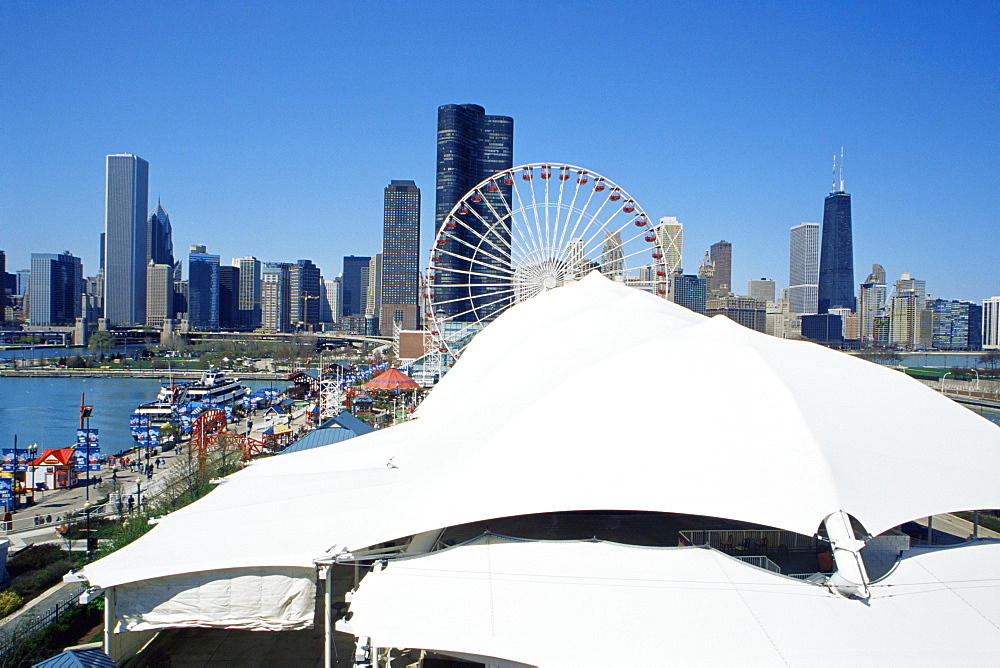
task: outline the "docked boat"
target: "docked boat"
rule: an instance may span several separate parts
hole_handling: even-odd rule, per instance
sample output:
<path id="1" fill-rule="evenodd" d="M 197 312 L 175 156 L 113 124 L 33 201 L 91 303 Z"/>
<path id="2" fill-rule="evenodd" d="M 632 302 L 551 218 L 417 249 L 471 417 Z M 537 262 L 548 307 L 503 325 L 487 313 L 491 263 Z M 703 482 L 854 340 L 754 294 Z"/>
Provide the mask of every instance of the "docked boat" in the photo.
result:
<path id="1" fill-rule="evenodd" d="M 205 403 L 224 404 L 238 401 L 250 391 L 236 379 L 227 377 L 224 372 L 213 367 L 204 373 L 199 381 L 188 385 L 186 389 L 186 401 L 200 401 Z"/>
<path id="2" fill-rule="evenodd" d="M 132 414 L 137 415 L 144 415 L 149 416 L 149 426 L 156 426 L 170 419 L 176 406 L 189 400 L 188 389 L 193 384 L 189 382 L 179 382 L 167 381 L 163 382 L 155 400 L 140 404 Z"/>

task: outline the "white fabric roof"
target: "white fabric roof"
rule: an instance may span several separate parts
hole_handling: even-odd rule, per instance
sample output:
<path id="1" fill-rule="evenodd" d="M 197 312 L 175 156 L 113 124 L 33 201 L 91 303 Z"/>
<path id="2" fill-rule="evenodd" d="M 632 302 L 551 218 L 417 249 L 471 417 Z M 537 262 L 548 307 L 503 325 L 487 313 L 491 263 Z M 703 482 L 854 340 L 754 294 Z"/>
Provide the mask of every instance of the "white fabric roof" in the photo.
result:
<path id="1" fill-rule="evenodd" d="M 1000 583 L 996 576 L 1000 542 L 932 551 L 904 560 L 886 580 L 873 586 L 871 601 L 850 600 L 821 587 L 757 569 L 719 552 L 701 548 L 639 548 L 599 542 L 507 542 L 489 539 L 424 556 L 391 562 L 386 569 L 368 574 L 353 597 L 350 620 L 337 628 L 371 638 L 375 646 L 417 648 L 499 658 L 538 666 L 683 665 L 821 666 L 828 665 L 980 665 L 1000 647 Z M 981 578 L 970 582 L 970 572 Z"/>
<path id="2" fill-rule="evenodd" d="M 873 535 L 917 517 L 959 510 L 1000 507 L 1000 431 L 998 427 L 900 373 L 810 343 L 781 340 L 748 330 L 722 317 L 708 319 L 669 302 L 594 275 L 511 308 L 475 338 L 460 361 L 422 403 L 417 420 L 328 447 L 261 460 L 229 478 L 206 498 L 169 516 L 141 540 L 85 568 L 88 579 L 100 586 L 221 568 L 306 566 L 325 553 L 356 549 L 434 529 L 491 518 L 544 512 L 598 509 L 675 512 L 732 518 L 812 535 L 827 515 L 841 509 L 857 517 Z"/>

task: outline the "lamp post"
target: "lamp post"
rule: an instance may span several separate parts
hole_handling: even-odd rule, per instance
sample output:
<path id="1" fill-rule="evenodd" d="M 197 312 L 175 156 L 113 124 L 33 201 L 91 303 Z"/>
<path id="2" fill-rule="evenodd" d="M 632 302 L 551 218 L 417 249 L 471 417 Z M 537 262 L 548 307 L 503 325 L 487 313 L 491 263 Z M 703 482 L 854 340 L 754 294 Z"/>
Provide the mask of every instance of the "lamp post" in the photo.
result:
<path id="1" fill-rule="evenodd" d="M 16 433 L 14 436 L 14 452 L 12 470 L 13 490 L 13 504 L 15 510 L 19 507 L 17 484 L 18 454 L 18 437 Z"/>
<path id="2" fill-rule="evenodd" d="M 35 468 L 34 461 L 37 455 L 38 446 L 36 442 L 28 446 L 27 448 L 29 455 L 31 479 L 32 490 L 30 502 L 34 504 L 34 495 L 37 485 L 35 479 Z M 27 473 L 26 475 L 26 492 L 27 490 Z"/>
<path id="3" fill-rule="evenodd" d="M 86 547 L 86 561 L 89 562 L 92 556 L 90 536 L 91 529 L 90 526 L 90 518 L 91 504 L 89 500 L 85 502 L 84 506 L 86 521 L 85 543 Z"/>

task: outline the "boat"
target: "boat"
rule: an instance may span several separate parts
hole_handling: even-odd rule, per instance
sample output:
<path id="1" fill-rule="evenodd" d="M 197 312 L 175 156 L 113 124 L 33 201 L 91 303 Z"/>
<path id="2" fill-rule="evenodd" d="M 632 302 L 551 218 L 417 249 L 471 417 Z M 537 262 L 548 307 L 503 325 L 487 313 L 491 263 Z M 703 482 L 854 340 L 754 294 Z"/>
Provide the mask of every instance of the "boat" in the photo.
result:
<path id="1" fill-rule="evenodd" d="M 227 377 L 223 371 L 212 367 L 204 373 L 198 382 L 189 384 L 186 389 L 186 401 L 198 401 L 210 404 L 224 404 L 234 402 L 244 397 L 250 391 L 236 379 Z"/>
<path id="2" fill-rule="evenodd" d="M 158 426 L 170 419 L 176 406 L 188 400 L 188 388 L 193 384 L 189 382 L 182 382 L 164 381 L 154 401 L 142 403 L 134 410 L 133 415 L 144 415 L 149 416 L 149 426 Z"/>

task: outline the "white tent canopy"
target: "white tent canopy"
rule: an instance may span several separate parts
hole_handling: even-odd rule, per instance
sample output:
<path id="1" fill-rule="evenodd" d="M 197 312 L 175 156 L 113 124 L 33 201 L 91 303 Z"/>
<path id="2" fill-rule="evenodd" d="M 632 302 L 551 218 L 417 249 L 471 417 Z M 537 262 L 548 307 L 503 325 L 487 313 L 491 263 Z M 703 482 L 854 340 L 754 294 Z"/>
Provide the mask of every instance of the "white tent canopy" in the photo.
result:
<path id="1" fill-rule="evenodd" d="M 707 319 L 669 302 L 594 275 L 511 308 L 477 336 L 458 363 L 426 399 L 414 421 L 332 446 L 255 462 L 200 501 L 163 519 L 147 536 L 86 568 L 89 582 L 99 587 L 226 568 L 309 567 L 314 559 L 436 529 L 496 517 L 573 510 L 621 510 L 688 513 L 752 522 L 812 535 L 827 515 L 842 510 L 856 516 L 873 535 L 920 516 L 959 510 L 1000 507 L 1000 431 L 994 425 L 900 373 L 809 343 L 784 341 L 745 329 L 722 317 Z"/>
<path id="2" fill-rule="evenodd" d="M 969 581 L 968 573 L 994 573 L 1000 556 L 1000 542 L 923 553 L 902 561 L 896 571 L 876 586 L 868 603 L 848 599 L 816 586 L 759 569 L 714 550 L 699 548 L 642 548 L 597 542 L 512 542 L 489 538 L 424 556 L 398 560 L 367 575 L 353 596 L 350 621 L 337 623 L 339 629 L 370 638 L 374 646 L 418 648 L 546 666 L 672 665 L 833 666 L 856 665 L 977 665 L 995 654 L 1000 642 L 1000 584 L 994 579 Z"/>

